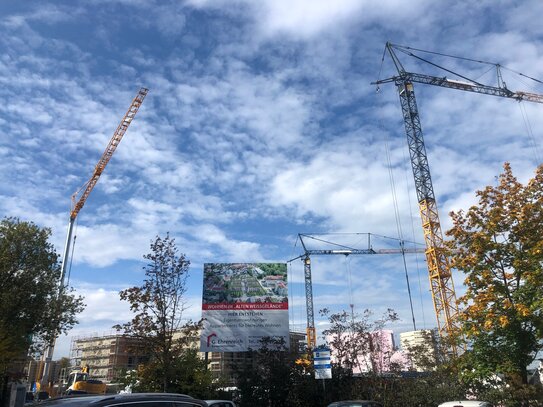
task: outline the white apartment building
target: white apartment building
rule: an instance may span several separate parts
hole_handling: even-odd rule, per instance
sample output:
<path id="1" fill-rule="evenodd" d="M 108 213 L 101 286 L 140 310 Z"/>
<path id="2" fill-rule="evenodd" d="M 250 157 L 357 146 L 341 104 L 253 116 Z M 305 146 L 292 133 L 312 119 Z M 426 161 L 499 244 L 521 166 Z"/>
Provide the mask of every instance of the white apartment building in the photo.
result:
<path id="1" fill-rule="evenodd" d="M 402 350 L 409 368 L 416 371 L 421 371 L 425 370 L 422 365 L 430 363 L 435 363 L 437 355 L 435 332 L 428 330 L 417 330 L 400 333 L 400 342 Z"/>

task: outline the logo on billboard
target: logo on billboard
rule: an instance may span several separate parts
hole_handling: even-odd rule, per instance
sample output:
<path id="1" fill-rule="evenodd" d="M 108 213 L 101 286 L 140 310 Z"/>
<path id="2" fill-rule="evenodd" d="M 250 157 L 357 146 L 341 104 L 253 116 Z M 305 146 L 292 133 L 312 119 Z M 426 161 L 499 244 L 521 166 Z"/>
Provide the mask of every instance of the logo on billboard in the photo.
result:
<path id="1" fill-rule="evenodd" d="M 207 345 L 209 348 L 213 337 L 217 337 L 217 334 L 213 332 L 211 334 L 207 336 Z"/>
<path id="2" fill-rule="evenodd" d="M 229 338 L 219 338 L 217 334 L 213 331 L 211 334 L 207 336 L 207 347 L 210 348 L 222 348 L 226 346 L 230 346 L 239 345 L 243 343 L 243 339 L 233 337 Z"/>

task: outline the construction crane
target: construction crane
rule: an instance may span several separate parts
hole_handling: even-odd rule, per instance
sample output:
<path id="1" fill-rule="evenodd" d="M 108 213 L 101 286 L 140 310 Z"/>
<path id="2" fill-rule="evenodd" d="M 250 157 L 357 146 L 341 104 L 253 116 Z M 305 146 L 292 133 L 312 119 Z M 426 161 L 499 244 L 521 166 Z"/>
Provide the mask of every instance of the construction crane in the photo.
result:
<path id="1" fill-rule="evenodd" d="M 90 179 L 71 196 L 72 204 L 70 214 L 67 237 L 65 245 L 61 269 L 60 284 L 60 289 L 63 289 L 69 255 L 73 226 L 79 212 L 82 208 L 120 142 L 139 109 L 144 99 L 148 92 L 147 88 L 142 87 L 132 101 L 128 110 L 119 124 L 108 144 L 104 152 L 95 167 L 93 174 Z"/>
<path id="2" fill-rule="evenodd" d="M 496 69 L 498 86 L 491 86 L 483 84 L 445 68 L 416 55 L 413 51 L 423 51 L 407 47 L 387 43 L 385 48 L 394 64 L 398 74 L 392 77 L 374 82 L 374 84 L 394 83 L 398 90 L 405 126 L 412 169 L 414 177 L 426 248 L 426 254 L 432 297 L 437 320 L 438 330 L 441 338 L 459 330 L 457 318 L 459 312 L 456 297 L 450 265 L 445 249 L 435 196 L 432 183 L 420 119 L 417 107 L 413 83 L 419 83 L 513 99 L 519 101 L 526 101 L 538 103 L 543 103 L 543 95 L 528 92 L 508 90 L 501 73 L 501 65 L 493 64 Z M 406 71 L 395 52 L 399 51 L 462 79 L 458 80 Z M 457 349 L 452 345 L 454 354 Z M 519 74 L 525 77 L 533 79 L 525 75 Z"/>
<path id="3" fill-rule="evenodd" d="M 371 239 L 372 233 L 367 233 L 367 248 L 363 249 L 355 248 L 332 242 L 325 241 L 312 235 L 304 234 L 298 234 L 298 238 L 301 242 L 304 253 L 288 261 L 291 262 L 300 259 L 304 262 L 304 271 L 305 291 L 307 322 L 306 335 L 307 345 L 310 350 L 316 348 L 316 332 L 314 316 L 314 308 L 312 284 L 311 265 L 311 256 L 318 255 L 364 255 L 389 254 L 423 253 L 424 250 L 417 248 L 406 248 L 402 240 L 400 243 L 401 249 L 373 249 Z M 336 249 L 308 249 L 303 239 L 311 239 L 327 243 L 337 247 Z"/>
<path id="4" fill-rule="evenodd" d="M 128 110 L 117 127 L 104 152 L 96 165 L 92 176 L 85 184 L 72 195 L 71 200 L 72 202 L 70 214 L 67 235 L 61 267 L 61 274 L 59 279 L 58 294 L 60 297 L 65 287 L 65 279 L 69 256 L 74 224 L 78 214 L 84 205 L 87 199 L 97 182 L 135 116 L 148 92 L 147 88 L 142 87 L 132 101 Z M 45 360 L 41 384 L 45 386 L 48 379 L 55 344 L 53 343 L 46 348 L 44 360 Z"/>

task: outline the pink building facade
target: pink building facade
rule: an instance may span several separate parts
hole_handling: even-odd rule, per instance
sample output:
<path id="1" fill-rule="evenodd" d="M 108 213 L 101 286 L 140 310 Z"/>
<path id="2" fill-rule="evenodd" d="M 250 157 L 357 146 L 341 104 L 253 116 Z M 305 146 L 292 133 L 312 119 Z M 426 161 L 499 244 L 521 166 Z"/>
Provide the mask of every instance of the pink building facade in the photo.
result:
<path id="1" fill-rule="evenodd" d="M 336 335 L 329 335 L 325 338 L 331 350 L 331 358 L 333 363 L 338 363 L 345 367 L 352 367 L 353 374 L 361 374 L 371 372 L 380 374 L 389 372 L 395 370 L 404 370 L 407 365 L 407 361 L 402 352 L 396 349 L 392 330 L 381 330 L 362 335 L 355 333 L 344 333 L 339 337 Z"/>

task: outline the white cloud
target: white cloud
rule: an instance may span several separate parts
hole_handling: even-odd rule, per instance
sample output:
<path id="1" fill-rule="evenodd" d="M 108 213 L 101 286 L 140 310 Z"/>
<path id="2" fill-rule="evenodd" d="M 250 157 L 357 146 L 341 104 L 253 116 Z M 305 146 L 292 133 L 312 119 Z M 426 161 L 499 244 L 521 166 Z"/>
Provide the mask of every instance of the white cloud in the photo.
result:
<path id="1" fill-rule="evenodd" d="M 260 253 L 260 245 L 257 243 L 237 240 L 227 237 L 224 232 L 213 225 L 209 224 L 204 224 L 194 227 L 191 231 L 192 235 L 197 236 L 201 239 L 202 243 L 217 247 L 220 249 L 219 254 L 228 261 L 236 262 L 240 259 L 250 259 L 247 261 L 262 261 L 263 257 Z"/>
<path id="2" fill-rule="evenodd" d="M 343 0 L 331 2 L 324 0 L 313 1 L 299 0 L 291 1 L 280 0 L 262 2 L 261 19 L 264 23 L 261 27 L 264 34 L 268 36 L 275 33 L 281 33 L 294 34 L 303 37 L 308 37 L 317 34 L 322 30 L 334 25 L 339 25 L 352 18 L 354 14 L 358 14 L 365 6 L 364 2 L 353 0 Z"/>
<path id="3" fill-rule="evenodd" d="M 78 246 L 74 256 L 74 261 L 81 262 L 100 267 L 110 266 L 119 260 L 124 259 L 140 259 L 142 254 L 147 252 L 147 245 L 145 241 L 149 239 L 149 235 L 144 235 L 145 239 L 140 234 L 130 234 L 121 227 L 117 225 L 109 224 L 101 224 L 91 228 L 80 224 L 75 231 L 77 238 Z M 81 241 L 82 248 L 78 247 Z"/>
<path id="4" fill-rule="evenodd" d="M 389 21 L 394 23 L 401 19 L 410 19 L 421 12 L 428 2 L 422 0 L 411 2 L 409 8 L 403 7 L 403 2 L 396 0 L 388 0 L 377 3 L 372 0 L 359 1 L 353 0 L 340 0 L 332 2 L 324 0 L 267 0 L 256 3 L 245 0 L 230 1 L 218 0 L 192 0 L 187 3 L 199 8 L 219 9 L 225 13 L 233 15 L 245 14 L 250 15 L 255 19 L 255 31 L 264 38 L 272 37 L 278 35 L 286 35 L 292 38 L 307 39 L 318 35 L 325 31 L 341 31 L 345 24 L 354 24 L 362 22 L 366 24 Z"/>
<path id="5" fill-rule="evenodd" d="M 53 228 L 56 247 L 63 248 L 71 193 L 88 178 L 140 83 L 151 88 L 144 104 L 79 216 L 74 267 L 94 266 L 97 273 L 115 271 L 121 260 L 140 260 L 154 236 L 169 232 L 196 265 L 209 261 L 256 261 L 288 258 L 296 232 L 327 231 L 371 232 L 395 236 L 397 232 L 384 143 L 388 142 L 404 233 L 422 239 L 399 102 L 393 85 L 383 86 L 377 97 L 369 83 L 377 78 L 385 40 L 497 62 L 539 78 L 543 73 L 542 54 L 533 20 L 540 3 L 510 4 L 506 14 L 491 1 L 454 3 L 443 14 L 443 5 L 419 0 L 406 9 L 400 1 L 248 1 L 137 2 L 103 0 L 66 7 L 45 3 L 3 16 L 0 22 L 0 99 L 0 155 L 4 182 L 0 190 L 0 210 Z M 447 211 L 469 206 L 474 200 L 473 191 L 492 183 L 506 160 L 523 181 L 533 174 L 535 149 L 530 144 L 520 110 L 509 100 L 421 86 L 416 89 L 428 155 L 444 230 L 448 227 Z M 353 287 L 369 305 L 380 306 L 379 299 L 405 308 L 398 275 L 391 274 L 380 280 L 374 270 L 393 273 L 402 267 L 382 259 L 353 278 Z M 343 267 L 334 260 L 314 269 L 318 305 L 343 303 L 349 294 Z M 524 103 L 537 141 L 543 121 L 537 107 Z M 107 301 L 111 287 L 97 286 L 88 301 Z M 507 84 L 513 89 L 526 89 L 527 78 L 515 82 L 505 70 Z M 381 77 L 395 71 L 387 58 Z M 304 302 L 302 289 L 293 302 L 299 308 Z M 118 270 L 129 282 L 138 278 L 125 270 Z M 109 311 L 95 311 L 95 315 L 110 319 Z M 118 15 L 117 24 L 111 24 L 109 12 Z M 470 66 L 467 70 L 477 76 L 484 72 Z M 101 318 L 87 327 L 99 330 Z"/>
<path id="6" fill-rule="evenodd" d="M 358 231 L 381 233 L 388 233 L 394 224 L 394 216 L 392 210 L 392 198 L 388 178 L 388 173 L 384 162 L 374 159 L 385 155 L 381 146 L 361 148 L 347 142 L 344 146 L 327 146 L 316 153 L 310 162 L 291 164 L 275 177 L 270 194 L 270 201 L 279 207 L 292 206 L 298 218 L 310 213 L 328 220 L 330 230 L 353 232 Z"/>

